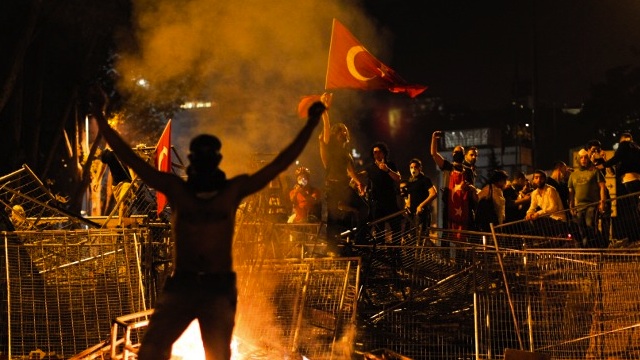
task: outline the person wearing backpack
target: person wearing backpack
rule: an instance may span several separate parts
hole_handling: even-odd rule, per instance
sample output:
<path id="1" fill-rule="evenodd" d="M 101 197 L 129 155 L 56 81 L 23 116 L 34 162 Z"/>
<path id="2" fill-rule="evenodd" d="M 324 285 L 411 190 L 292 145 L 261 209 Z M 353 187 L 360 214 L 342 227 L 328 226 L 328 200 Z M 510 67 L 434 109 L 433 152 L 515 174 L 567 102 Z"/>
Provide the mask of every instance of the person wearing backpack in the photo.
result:
<path id="1" fill-rule="evenodd" d="M 487 185 L 478 193 L 478 203 L 476 209 L 476 225 L 479 231 L 487 232 L 491 232 L 490 224 L 496 225 L 503 224 L 505 217 L 505 206 L 506 202 L 502 192 L 506 187 L 509 176 L 504 170 L 495 170 L 491 175 Z"/>

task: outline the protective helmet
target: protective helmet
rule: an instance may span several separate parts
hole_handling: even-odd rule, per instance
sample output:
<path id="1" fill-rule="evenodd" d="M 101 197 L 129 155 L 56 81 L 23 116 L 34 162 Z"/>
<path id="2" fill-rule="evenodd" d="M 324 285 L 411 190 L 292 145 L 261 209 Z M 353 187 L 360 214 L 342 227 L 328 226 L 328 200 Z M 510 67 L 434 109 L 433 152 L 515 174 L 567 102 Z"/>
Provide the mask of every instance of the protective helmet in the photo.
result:
<path id="1" fill-rule="evenodd" d="M 309 178 L 311 174 L 309 169 L 303 166 L 299 166 L 295 171 L 295 176 L 298 177 L 302 175 L 306 175 L 308 179 Z"/>

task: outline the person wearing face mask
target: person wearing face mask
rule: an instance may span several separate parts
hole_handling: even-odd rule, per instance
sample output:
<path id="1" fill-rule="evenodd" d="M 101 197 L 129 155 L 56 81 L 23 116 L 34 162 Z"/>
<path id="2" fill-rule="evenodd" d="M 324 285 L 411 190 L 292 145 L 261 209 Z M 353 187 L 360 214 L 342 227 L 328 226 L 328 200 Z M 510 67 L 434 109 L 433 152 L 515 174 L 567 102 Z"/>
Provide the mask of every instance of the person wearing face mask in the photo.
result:
<path id="1" fill-rule="evenodd" d="M 309 169 L 301 166 L 295 170 L 296 184 L 290 192 L 290 198 L 293 208 L 293 213 L 288 222 L 291 223 L 316 223 L 320 221 L 321 193 L 319 189 L 310 185 L 309 181 L 311 176 Z"/>
<path id="2" fill-rule="evenodd" d="M 422 171 L 422 163 L 419 159 L 415 158 L 410 161 L 410 177 L 407 182 L 408 206 L 411 215 L 415 216 L 417 220 L 417 224 L 424 232 L 430 227 L 431 221 L 431 209 L 433 201 L 437 195 L 437 189 L 433 184 L 430 178 L 425 175 Z"/>
<path id="3" fill-rule="evenodd" d="M 263 189 L 301 154 L 327 107 L 317 101 L 309 109 L 306 123 L 289 145 L 282 150 L 274 159 L 252 174 L 241 174 L 228 179 L 219 166 L 222 159 L 221 142 L 216 136 L 205 134 L 196 135 L 190 142 L 186 180 L 172 173 L 161 172 L 137 155 L 115 130 L 109 124 L 105 115 L 106 95 L 99 89 L 93 89 L 95 99 L 91 103 L 91 114 L 99 128 L 100 132 L 124 165 L 128 166 L 150 187 L 165 194 L 171 206 L 171 239 L 174 251 L 172 260 L 173 272 L 165 281 L 163 289 L 154 305 L 154 309 L 137 354 L 139 360 L 155 360 L 170 359 L 172 345 L 194 319 L 198 320 L 206 359 L 231 359 L 231 343 L 237 304 L 236 274 L 233 265 L 233 244 L 238 208 L 243 199 Z"/>
<path id="4" fill-rule="evenodd" d="M 431 149 L 431 155 L 439 169 L 443 172 L 443 187 L 442 202 L 444 208 L 442 212 L 442 227 L 446 229 L 461 230 L 470 230 L 474 228 L 474 215 L 473 210 L 478 199 L 477 195 L 478 191 L 474 184 L 475 182 L 475 172 L 473 168 L 464 163 L 474 165 L 477 157 L 477 150 L 474 148 L 466 153 L 469 159 L 465 162 L 465 149 L 460 144 L 453 149 L 452 162 L 444 158 L 438 151 L 438 141 L 443 135 L 442 131 L 437 131 L 432 134 Z M 454 237 L 459 240 L 463 238 L 458 232 Z"/>

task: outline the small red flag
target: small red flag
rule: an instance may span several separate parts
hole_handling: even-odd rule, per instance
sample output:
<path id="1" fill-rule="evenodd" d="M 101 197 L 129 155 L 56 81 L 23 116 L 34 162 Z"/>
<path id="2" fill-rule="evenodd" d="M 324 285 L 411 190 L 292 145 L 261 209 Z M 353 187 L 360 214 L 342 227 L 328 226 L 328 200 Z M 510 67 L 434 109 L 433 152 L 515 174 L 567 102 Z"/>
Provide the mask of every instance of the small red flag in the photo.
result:
<path id="1" fill-rule="evenodd" d="M 365 49 L 362 45 L 349 31 L 346 27 L 334 18 L 326 78 L 325 89 L 351 88 L 364 90 L 385 89 L 395 93 L 405 93 L 413 98 L 425 91 L 428 87 L 421 85 L 415 85 L 409 84 L 404 80 L 393 70 L 381 62 Z"/>
<path id="2" fill-rule="evenodd" d="M 160 171 L 167 172 L 171 172 L 171 120 L 169 120 L 158 142 L 156 149 L 156 168 Z M 160 215 L 164 209 L 167 203 L 167 199 L 165 195 L 157 191 L 156 194 L 157 210 L 157 214 Z"/>
<path id="3" fill-rule="evenodd" d="M 312 104 L 319 101 L 324 103 L 328 110 L 332 99 L 332 93 L 325 93 L 321 95 L 311 95 L 303 96 L 299 102 L 297 112 L 300 119 L 306 119 L 308 116 L 308 111 Z"/>

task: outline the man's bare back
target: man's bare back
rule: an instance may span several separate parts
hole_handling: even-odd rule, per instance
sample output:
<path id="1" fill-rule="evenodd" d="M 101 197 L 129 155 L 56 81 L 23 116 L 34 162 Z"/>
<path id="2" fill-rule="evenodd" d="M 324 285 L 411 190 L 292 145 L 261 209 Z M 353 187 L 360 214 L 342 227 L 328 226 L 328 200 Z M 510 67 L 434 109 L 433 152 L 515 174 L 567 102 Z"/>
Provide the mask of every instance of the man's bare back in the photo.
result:
<path id="1" fill-rule="evenodd" d="M 241 184 L 241 180 L 235 178 L 228 181 L 227 185 L 218 191 L 206 193 L 195 193 L 185 187 L 185 194 L 172 204 L 172 215 L 171 219 L 172 231 L 176 247 L 174 271 L 221 273 L 232 271 L 232 245 L 235 223 L 236 211 L 240 201 L 238 188 Z"/>
<path id="2" fill-rule="evenodd" d="M 174 174 L 159 171 L 136 155 L 131 148 L 109 125 L 101 111 L 94 111 L 94 116 L 102 134 L 123 163 L 127 164 L 150 187 L 162 192 L 168 200 L 171 208 L 172 235 L 175 245 L 174 260 L 174 272 L 166 281 L 163 289 L 155 305 L 155 311 L 151 319 L 138 354 L 140 360 L 170 359 L 171 345 L 195 318 L 199 321 L 207 359 L 231 359 L 230 345 L 234 324 L 237 296 L 236 279 L 232 263 L 232 249 L 236 212 L 243 198 L 260 190 L 291 164 L 302 152 L 326 107 L 321 103 L 315 103 L 309 110 L 307 123 L 290 144 L 278 154 L 275 159 L 254 174 L 242 175 L 228 179 L 218 167 L 222 157 L 220 151 L 221 143 L 216 137 L 209 135 L 198 135 L 191 141 L 186 181 Z"/>

